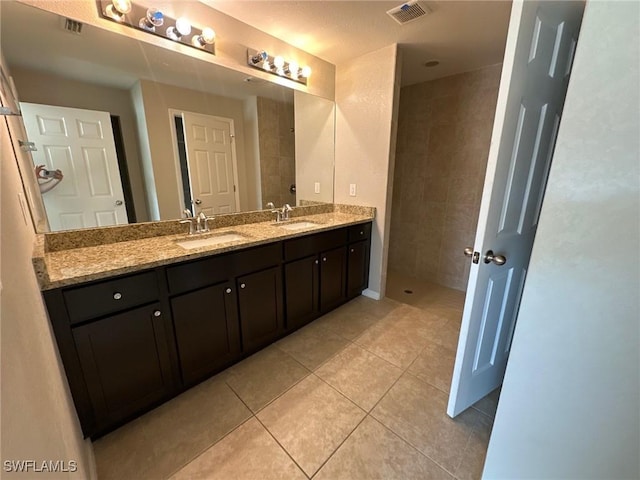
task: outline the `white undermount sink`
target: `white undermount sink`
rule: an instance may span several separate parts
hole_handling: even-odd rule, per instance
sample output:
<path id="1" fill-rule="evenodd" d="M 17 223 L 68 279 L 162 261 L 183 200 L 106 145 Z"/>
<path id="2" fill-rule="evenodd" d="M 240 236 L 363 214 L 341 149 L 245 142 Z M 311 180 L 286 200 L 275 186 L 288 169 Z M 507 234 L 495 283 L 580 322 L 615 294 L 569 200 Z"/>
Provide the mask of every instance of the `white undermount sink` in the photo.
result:
<path id="1" fill-rule="evenodd" d="M 297 221 L 299 222 L 287 223 L 283 223 L 279 225 L 281 229 L 282 228 L 288 230 L 295 231 L 318 226 L 318 224 L 313 222 L 305 221 Z"/>
<path id="2" fill-rule="evenodd" d="M 177 245 L 185 249 L 192 249 L 218 245 L 246 239 L 247 237 L 234 232 L 230 232 L 228 233 L 220 234 L 203 237 L 197 237 L 176 241 L 175 242 Z"/>

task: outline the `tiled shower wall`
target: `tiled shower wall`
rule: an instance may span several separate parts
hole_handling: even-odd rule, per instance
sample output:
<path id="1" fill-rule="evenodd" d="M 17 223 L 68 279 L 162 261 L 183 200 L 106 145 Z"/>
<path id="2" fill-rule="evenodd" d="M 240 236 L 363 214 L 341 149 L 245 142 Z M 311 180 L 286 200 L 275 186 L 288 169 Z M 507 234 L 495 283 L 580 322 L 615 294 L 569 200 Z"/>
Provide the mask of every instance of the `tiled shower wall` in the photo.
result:
<path id="1" fill-rule="evenodd" d="M 273 202 L 277 208 L 287 203 L 295 207 L 297 195 L 290 193 L 290 186 L 295 183 L 295 145 L 294 122 L 294 104 L 258 97 L 257 102 L 261 184 L 262 198 L 262 207 L 265 208 L 268 202 Z"/>
<path id="2" fill-rule="evenodd" d="M 405 87 L 401 89 L 391 224 L 389 259 L 389 269 L 460 290 L 465 290 L 469 272 L 469 259 L 463 255 L 464 246 L 473 246 L 495 111 L 501 66 L 497 65 L 478 70 Z"/>

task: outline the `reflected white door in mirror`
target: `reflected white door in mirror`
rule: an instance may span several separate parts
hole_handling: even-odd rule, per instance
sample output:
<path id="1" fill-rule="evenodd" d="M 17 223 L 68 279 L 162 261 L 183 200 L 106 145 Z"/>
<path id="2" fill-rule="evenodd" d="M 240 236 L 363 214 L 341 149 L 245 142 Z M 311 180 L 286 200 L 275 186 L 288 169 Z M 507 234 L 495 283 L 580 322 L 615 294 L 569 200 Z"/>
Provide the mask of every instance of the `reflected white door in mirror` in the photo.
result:
<path id="1" fill-rule="evenodd" d="M 42 195 L 51 231 L 125 224 L 128 220 L 111 122 L 110 113 L 103 112 L 21 102 L 21 109 L 28 136 L 38 150 L 32 152 L 34 166 L 43 165 L 49 170 L 60 170 L 64 176 L 59 185 Z"/>
<path id="2" fill-rule="evenodd" d="M 192 210 L 194 216 L 201 212 L 209 216 L 219 213 L 233 213 L 238 211 L 239 199 L 239 194 L 236 187 L 238 183 L 237 176 L 237 162 L 233 137 L 233 119 L 183 112 L 184 134 L 191 196 Z"/>

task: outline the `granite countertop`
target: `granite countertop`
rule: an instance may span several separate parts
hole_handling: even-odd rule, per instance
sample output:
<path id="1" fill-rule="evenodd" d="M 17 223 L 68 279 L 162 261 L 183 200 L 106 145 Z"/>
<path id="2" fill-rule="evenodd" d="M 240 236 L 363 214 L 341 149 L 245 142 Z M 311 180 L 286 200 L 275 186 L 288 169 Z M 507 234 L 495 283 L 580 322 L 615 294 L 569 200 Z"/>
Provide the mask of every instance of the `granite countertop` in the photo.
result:
<path id="1" fill-rule="evenodd" d="M 212 229 L 211 233 L 164 235 L 92 246 L 51 251 L 44 248 L 44 240 L 40 239 L 34 254 L 33 263 L 41 289 L 46 290 L 67 286 L 155 267 L 194 259 L 296 237 L 350 225 L 368 222 L 373 219 L 373 214 L 333 211 L 334 212 L 294 217 L 286 223 L 295 223 L 303 221 L 313 222 L 317 225 L 294 231 L 286 229 L 274 221 L 251 223 Z M 212 237 L 232 232 L 241 235 L 243 239 L 211 246 L 189 249 L 177 245 L 176 241 Z"/>

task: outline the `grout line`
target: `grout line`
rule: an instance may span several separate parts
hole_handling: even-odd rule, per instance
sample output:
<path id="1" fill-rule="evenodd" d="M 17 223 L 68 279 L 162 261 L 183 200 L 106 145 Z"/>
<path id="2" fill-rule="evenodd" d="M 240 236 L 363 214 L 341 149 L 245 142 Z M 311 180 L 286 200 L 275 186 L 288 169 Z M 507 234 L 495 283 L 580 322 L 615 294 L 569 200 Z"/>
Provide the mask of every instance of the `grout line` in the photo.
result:
<path id="1" fill-rule="evenodd" d="M 261 420 L 256 415 L 255 418 L 265 430 L 273 439 L 277 444 L 291 460 L 299 469 L 307 479 L 311 478 L 305 471 L 298 463 L 288 451 L 280 442 Z"/>

